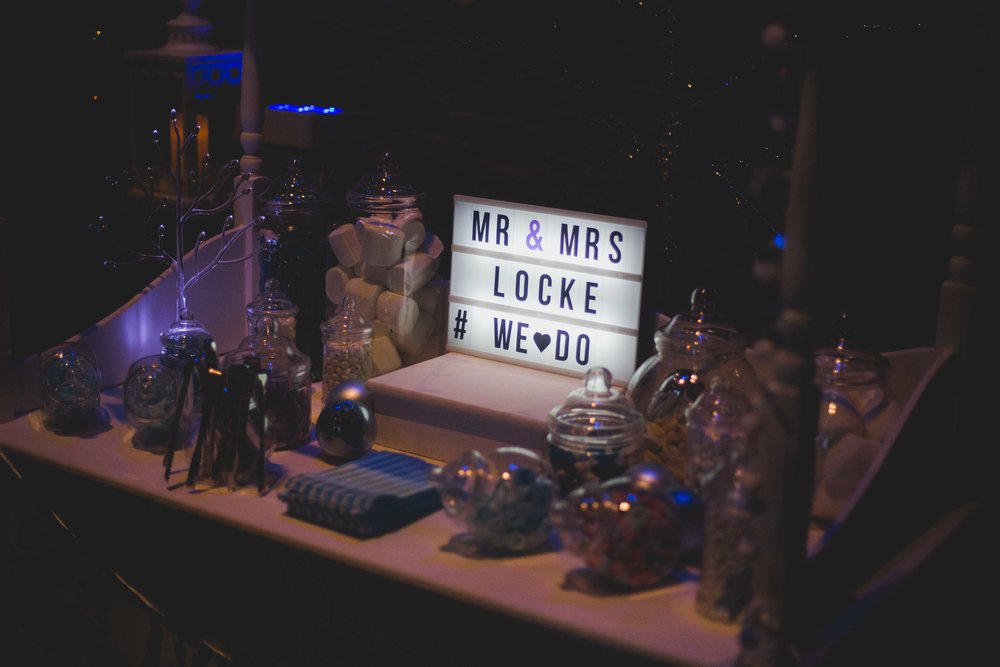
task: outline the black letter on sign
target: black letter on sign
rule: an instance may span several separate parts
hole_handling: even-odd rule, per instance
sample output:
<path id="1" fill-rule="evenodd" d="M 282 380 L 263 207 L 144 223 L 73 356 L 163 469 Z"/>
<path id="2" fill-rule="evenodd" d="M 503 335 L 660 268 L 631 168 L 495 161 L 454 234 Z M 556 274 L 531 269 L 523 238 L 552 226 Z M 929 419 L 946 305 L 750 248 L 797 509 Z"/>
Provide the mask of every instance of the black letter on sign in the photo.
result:
<path id="1" fill-rule="evenodd" d="M 494 328 L 495 348 L 509 349 L 510 342 L 513 329 L 512 323 L 508 320 L 502 320 L 494 317 Z"/>
<path id="2" fill-rule="evenodd" d="M 593 252 L 593 259 L 599 259 L 598 240 L 599 242 L 599 229 L 587 227 L 587 232 L 586 249 L 585 258 L 590 259 L 591 257 L 591 249 Z"/>
<path id="3" fill-rule="evenodd" d="M 494 286 L 493 295 L 499 297 L 503 297 L 506 295 L 504 293 L 499 291 L 499 287 L 500 269 L 499 265 L 495 265 Z"/>
<path id="4" fill-rule="evenodd" d="M 556 333 L 555 358 L 558 361 L 564 361 L 568 358 L 569 336 L 568 332 L 560 329 Z"/>
<path id="5" fill-rule="evenodd" d="M 473 215 L 472 240 L 487 243 L 489 242 L 489 222 L 490 212 L 484 212 L 482 216 L 482 223 L 480 223 L 480 212 L 474 209 Z"/>
<path id="6" fill-rule="evenodd" d="M 567 308 L 567 303 L 569 309 L 573 310 L 572 300 L 570 292 L 575 283 L 575 279 L 571 279 L 567 280 L 564 276 L 562 280 L 562 286 L 560 300 L 560 308 L 563 309 Z"/>
<path id="7" fill-rule="evenodd" d="M 500 238 L 503 237 L 503 241 L 502 245 L 506 247 L 509 245 L 508 237 L 509 217 L 503 214 L 497 214 L 497 234 L 496 241 L 497 245 L 501 245 Z"/>
<path id="8" fill-rule="evenodd" d="M 526 322 L 519 322 L 517 325 L 516 351 L 525 355 L 527 351 L 523 344 L 526 339 L 526 335 L 523 330 L 528 326 Z"/>
<path id="9" fill-rule="evenodd" d="M 518 301 L 525 301 L 528 293 L 528 276 L 525 270 L 520 270 L 516 273 L 515 288 L 515 296 Z"/>
<path id="10" fill-rule="evenodd" d="M 590 339 L 586 334 L 581 334 L 577 341 L 576 362 L 583 367 L 589 365 Z"/>
<path id="11" fill-rule="evenodd" d="M 540 305 L 547 305 L 551 302 L 551 298 L 545 290 L 545 287 L 551 288 L 552 284 L 552 278 L 547 274 L 542 274 L 539 279 L 538 301 Z"/>
<path id="12" fill-rule="evenodd" d="M 621 231 L 615 230 L 610 235 L 610 244 L 615 252 L 609 253 L 609 260 L 613 263 L 617 264 L 621 261 L 622 255 L 618 242 L 623 241 L 623 235 Z"/>
<path id="13" fill-rule="evenodd" d="M 589 314 L 596 314 L 596 310 L 591 305 L 596 298 L 596 296 L 591 292 L 598 286 L 597 282 L 586 282 L 585 299 L 585 312 Z"/>
<path id="14" fill-rule="evenodd" d="M 579 228 L 577 225 L 573 225 L 571 233 L 564 222 L 561 227 L 560 246 L 560 255 L 567 255 L 576 257 L 578 252 L 578 240 Z"/>

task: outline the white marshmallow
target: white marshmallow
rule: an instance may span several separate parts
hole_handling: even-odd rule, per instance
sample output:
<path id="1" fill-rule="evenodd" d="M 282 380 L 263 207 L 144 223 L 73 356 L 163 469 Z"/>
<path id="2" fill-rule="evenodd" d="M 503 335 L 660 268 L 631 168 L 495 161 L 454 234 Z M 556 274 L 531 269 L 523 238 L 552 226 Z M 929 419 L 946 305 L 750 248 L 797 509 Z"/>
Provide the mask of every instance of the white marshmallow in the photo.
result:
<path id="1" fill-rule="evenodd" d="M 361 240 L 355 225 L 346 224 L 337 227 L 328 234 L 328 241 L 339 264 L 346 267 L 353 267 L 361 259 Z"/>
<path id="2" fill-rule="evenodd" d="M 396 226 L 403 228 L 407 224 L 415 220 L 422 220 L 423 214 L 419 208 L 407 208 L 397 212 L 392 221 Z"/>
<path id="3" fill-rule="evenodd" d="M 387 284 L 387 278 L 390 267 L 373 265 L 362 261 L 355 266 L 355 273 L 359 276 L 370 282 L 385 285 Z"/>
<path id="4" fill-rule="evenodd" d="M 399 294 L 409 295 L 427 285 L 434 276 L 437 266 L 435 260 L 426 253 L 420 252 L 393 266 L 389 269 L 386 284 L 390 290 Z"/>
<path id="5" fill-rule="evenodd" d="M 420 354 L 425 344 L 429 339 L 435 327 L 435 318 L 426 312 L 420 311 L 415 323 L 408 333 L 397 333 L 395 338 L 397 347 L 400 353 L 405 356 L 410 355 L 410 356 Z"/>
<path id="6" fill-rule="evenodd" d="M 443 241 L 435 234 L 428 230 L 425 238 L 420 250 L 430 255 L 432 258 L 437 259 L 442 255 L 445 249 Z"/>
<path id="7" fill-rule="evenodd" d="M 354 277 L 354 273 L 350 267 L 336 266 L 327 270 L 325 277 L 325 287 L 327 298 L 334 303 L 339 303 L 346 294 L 346 287 L 348 282 Z"/>
<path id="8" fill-rule="evenodd" d="M 426 229 L 421 220 L 412 220 L 402 227 L 405 236 L 404 247 L 404 254 L 411 254 L 419 251 L 426 238 Z"/>
<path id="9" fill-rule="evenodd" d="M 389 291 L 384 291 L 379 295 L 376 306 L 376 318 L 386 324 L 390 330 L 397 334 L 397 338 L 411 333 L 418 320 L 420 312 L 419 306 L 412 298 Z"/>
<path id="10" fill-rule="evenodd" d="M 362 227 L 363 231 L 361 235 L 361 260 L 369 264 L 380 266 L 392 266 L 401 260 L 405 238 L 403 230 L 391 224 L 376 222 L 365 222 Z"/>
<path id="11" fill-rule="evenodd" d="M 373 339 L 372 344 L 372 358 L 373 376 L 380 375 L 397 369 L 402 366 L 402 361 L 394 343 L 388 336 L 380 336 Z"/>
<path id="12" fill-rule="evenodd" d="M 429 282 L 428 284 L 411 293 L 410 297 L 414 299 L 422 311 L 432 315 L 434 314 L 445 299 L 447 294 L 446 287 L 446 282 L 438 280 Z"/>
<path id="13" fill-rule="evenodd" d="M 385 289 L 384 286 L 367 281 L 359 277 L 355 277 L 348 281 L 345 291 L 347 296 L 353 297 L 355 306 L 355 312 L 365 319 L 370 321 L 375 319 L 376 315 L 376 305 L 378 297 Z"/>
<path id="14" fill-rule="evenodd" d="M 382 336 L 390 336 L 390 331 L 388 325 L 377 318 L 368 323 L 372 326 L 372 331 L 373 339 Z"/>

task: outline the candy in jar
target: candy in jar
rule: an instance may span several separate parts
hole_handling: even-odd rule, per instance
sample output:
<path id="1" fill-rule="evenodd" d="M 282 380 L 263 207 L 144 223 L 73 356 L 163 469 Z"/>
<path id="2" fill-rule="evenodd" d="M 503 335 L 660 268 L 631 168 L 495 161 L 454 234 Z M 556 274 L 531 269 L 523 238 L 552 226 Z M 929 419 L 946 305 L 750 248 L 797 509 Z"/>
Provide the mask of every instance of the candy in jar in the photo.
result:
<path id="1" fill-rule="evenodd" d="M 587 482 L 554 504 L 552 517 L 566 549 L 581 557 L 588 568 L 602 578 L 626 587 L 647 587 L 660 583 L 670 575 L 684 551 L 688 526 L 684 506 L 693 502 L 692 495 L 682 487 L 667 469 L 655 463 L 644 463 L 629 468 L 624 475 L 600 483 Z"/>
<path id="2" fill-rule="evenodd" d="M 667 466 L 682 482 L 686 483 L 686 411 L 715 376 L 725 377 L 732 388 L 752 396 L 757 387 L 757 377 L 746 356 L 746 337 L 719 313 L 717 292 L 713 288 L 699 287 L 692 292 L 690 313 L 676 315 L 654 334 L 656 353 L 643 362 L 630 379 L 627 394 L 646 419 L 648 458 Z"/>
<path id="3" fill-rule="evenodd" d="M 545 459 L 529 449 L 509 446 L 496 449 L 488 457 L 474 450 L 465 452 L 446 465 L 433 468 L 429 478 L 438 491 L 445 513 L 467 528 L 475 544 L 488 551 L 509 552 L 523 552 L 538 548 L 548 541 L 551 532 L 550 509 L 556 495 L 555 476 Z"/>
<path id="4" fill-rule="evenodd" d="M 258 321 L 256 331 L 243 339 L 238 348 L 223 357 L 222 365 L 223 371 L 251 359 L 259 360 L 261 372 L 266 376 L 264 399 L 264 441 L 267 449 L 287 449 L 296 447 L 308 440 L 311 427 L 311 398 L 312 388 L 310 374 L 311 363 L 309 357 L 299 351 L 291 340 L 278 334 L 277 323 L 270 315 L 263 315 Z M 259 410 L 261 406 L 252 405 L 250 410 Z"/>
<path id="5" fill-rule="evenodd" d="M 322 325 L 323 349 L 323 364 L 322 399 L 325 403 L 333 388 L 347 381 L 359 381 L 363 382 L 371 377 L 373 370 L 373 328 L 363 316 L 356 310 L 354 300 L 350 297 L 344 297 L 337 312 Z"/>

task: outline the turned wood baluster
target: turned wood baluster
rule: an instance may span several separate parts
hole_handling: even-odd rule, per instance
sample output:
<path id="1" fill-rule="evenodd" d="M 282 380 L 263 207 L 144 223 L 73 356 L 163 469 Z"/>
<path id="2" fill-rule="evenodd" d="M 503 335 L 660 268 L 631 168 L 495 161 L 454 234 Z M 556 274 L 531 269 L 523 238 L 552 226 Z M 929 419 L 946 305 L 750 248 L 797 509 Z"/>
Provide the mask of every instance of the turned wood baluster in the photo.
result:
<path id="1" fill-rule="evenodd" d="M 757 495 L 762 507 L 753 524 L 760 550 L 754 573 L 753 596 L 744 620 L 738 664 L 742 667 L 773 667 L 796 664 L 793 642 L 795 623 L 805 602 L 798 586 L 805 564 L 813 480 L 813 467 L 819 395 L 813 380 L 815 250 L 813 235 L 821 214 L 822 160 L 822 83 L 819 57 L 819 7 L 814 2 L 806 8 L 804 37 L 807 48 L 785 225 L 785 249 L 782 257 L 780 291 L 783 306 L 775 326 L 774 343 L 758 342 L 765 359 L 758 423 L 753 436 L 759 455 L 760 484 Z"/>

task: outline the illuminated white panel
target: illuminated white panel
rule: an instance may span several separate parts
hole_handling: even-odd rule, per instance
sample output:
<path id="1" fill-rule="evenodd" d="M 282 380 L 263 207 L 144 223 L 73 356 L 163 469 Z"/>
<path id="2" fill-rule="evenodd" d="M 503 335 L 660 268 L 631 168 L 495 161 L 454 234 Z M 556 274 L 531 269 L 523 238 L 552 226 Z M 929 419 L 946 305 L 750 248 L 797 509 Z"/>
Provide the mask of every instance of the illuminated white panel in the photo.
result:
<path id="1" fill-rule="evenodd" d="M 470 252 L 456 251 L 453 247 L 452 274 L 462 276 L 461 280 L 452 279 L 451 294 L 472 301 L 502 305 L 562 319 L 569 318 L 631 330 L 636 327 L 636 317 L 640 310 L 641 281 L 609 272 L 582 273 L 579 269 L 563 265 L 518 261 L 501 255 L 479 254 L 485 251 Z"/>
<path id="2" fill-rule="evenodd" d="M 603 366 L 610 370 L 614 379 L 627 382 L 635 370 L 636 335 L 618 330 L 555 321 L 542 317 L 521 312 L 509 312 L 501 308 L 462 302 L 452 297 L 449 307 L 447 349 L 452 352 L 461 352 L 566 374 L 582 375 L 592 366 Z"/>
<path id="3" fill-rule="evenodd" d="M 472 354 L 580 376 L 593 366 L 606 366 L 617 380 L 627 380 L 634 371 L 640 306 L 646 222 L 456 195 L 451 266 L 448 351 Z"/>
<path id="4" fill-rule="evenodd" d="M 455 195 L 453 244 L 484 249 L 520 257 L 530 257 L 571 264 L 581 268 L 594 268 L 632 274 L 641 277 L 643 269 L 646 223 L 642 221 L 587 214 Z"/>

